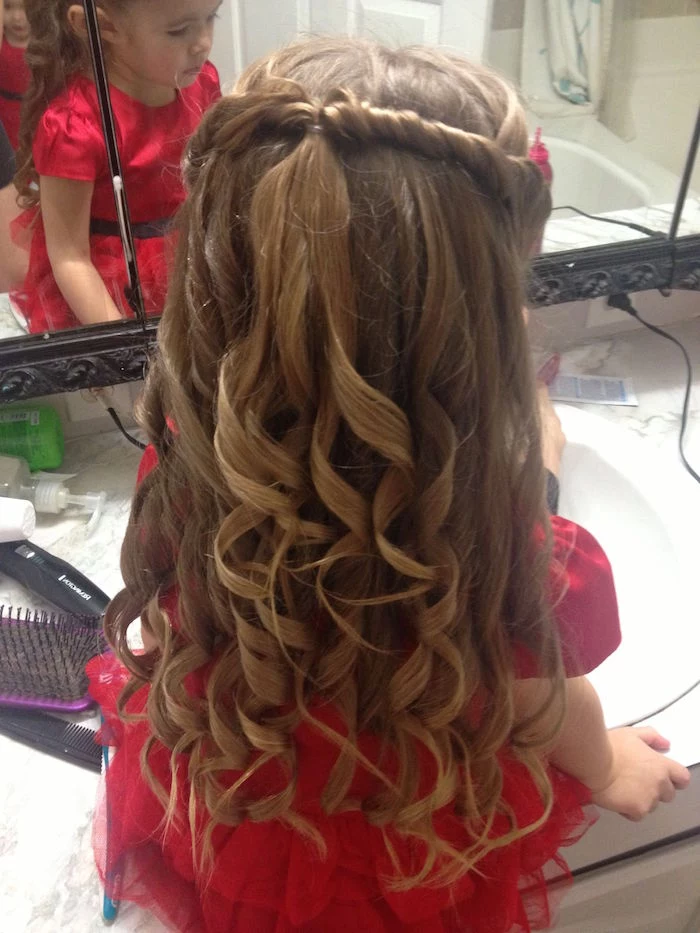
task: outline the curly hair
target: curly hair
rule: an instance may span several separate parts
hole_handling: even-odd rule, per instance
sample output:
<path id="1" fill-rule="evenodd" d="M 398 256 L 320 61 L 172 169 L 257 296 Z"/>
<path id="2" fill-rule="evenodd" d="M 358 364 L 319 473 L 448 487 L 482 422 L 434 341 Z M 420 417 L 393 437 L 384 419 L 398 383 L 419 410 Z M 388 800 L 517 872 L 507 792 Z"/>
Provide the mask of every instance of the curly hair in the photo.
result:
<path id="1" fill-rule="evenodd" d="M 30 40 L 25 55 L 30 71 L 30 83 L 23 104 L 15 182 L 23 207 L 30 207 L 39 203 L 38 180 L 32 153 L 33 139 L 42 116 L 49 105 L 64 89 L 72 75 L 91 73 L 91 60 L 88 46 L 73 29 L 68 18 L 68 12 L 77 0 L 25 0 L 25 8 L 30 30 Z M 97 7 L 109 10 L 120 9 L 135 0 L 100 0 Z"/>
<path id="2" fill-rule="evenodd" d="M 280 818 L 313 836 L 313 828 L 293 809 L 297 775 L 294 730 L 304 721 L 323 731 L 340 750 L 320 803 L 329 815 L 358 804 L 346 799 L 358 763 L 379 777 L 380 791 L 359 804 L 370 823 L 423 840 L 427 858 L 414 876 L 394 879 L 396 886 L 451 880 L 474 867 L 487 852 L 538 828 L 550 812 L 552 793 L 543 762 L 544 714 L 563 699 L 562 660 L 547 598 L 549 547 L 538 420 L 522 307 L 525 260 L 550 209 L 549 194 L 537 167 L 526 159 L 527 132 L 517 95 L 499 76 L 454 56 L 426 49 L 390 50 L 366 41 L 317 39 L 293 45 L 249 68 L 233 92 L 207 114 L 184 160 L 188 199 L 180 217 L 179 254 L 139 415 L 159 460 L 137 491 L 121 556 L 125 587 L 106 611 L 106 635 L 133 676 L 120 701 L 123 715 L 133 694 L 147 682 L 151 738 L 141 759 L 144 772 L 173 820 L 177 793 L 177 755 L 187 752 L 192 834 L 195 813 L 206 812 L 208 828 L 200 853 L 204 867 L 214 826 Z M 494 836 L 494 817 L 507 811 L 498 752 L 508 745 L 527 766 L 541 791 L 545 815 L 535 824 Z M 544 708 L 524 724 L 513 713 L 514 645 L 520 642 L 534 654 L 552 687 Z M 473 833 L 474 845 L 460 852 L 435 835 L 432 814 L 451 801 Z M 278 794 L 254 800 L 244 792 L 248 777 L 270 760 L 285 766 L 290 784 Z M 396 774 L 361 755 L 358 736 L 375 734 L 396 752 Z M 158 742 L 172 750 L 172 786 L 160 787 L 148 763 Z M 348 729 L 343 735 L 318 722 L 310 706 L 317 698 L 335 705 Z M 127 647 L 126 629 L 138 615 L 154 649 L 140 656 Z M 418 745 L 435 761 L 435 783 L 421 795 Z M 187 675 L 207 668 L 206 695 L 192 696 Z M 177 585 L 177 617 L 165 614 L 160 597 Z"/>

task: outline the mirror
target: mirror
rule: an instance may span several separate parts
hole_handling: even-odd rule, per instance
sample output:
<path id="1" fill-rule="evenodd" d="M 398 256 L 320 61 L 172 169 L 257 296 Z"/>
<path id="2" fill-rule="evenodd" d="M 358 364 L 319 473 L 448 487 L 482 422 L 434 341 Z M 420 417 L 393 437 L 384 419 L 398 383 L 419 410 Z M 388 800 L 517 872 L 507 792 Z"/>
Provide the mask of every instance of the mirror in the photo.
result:
<path id="1" fill-rule="evenodd" d="M 686 162 L 681 182 L 681 192 L 672 223 L 671 236 L 686 237 L 690 235 L 700 233 L 700 158 L 698 154 L 700 149 L 700 104 L 697 110 L 695 124 L 691 139 Z"/>
<path id="2" fill-rule="evenodd" d="M 553 170 L 554 211 L 545 233 L 542 252 L 597 246 L 655 235 L 668 235 L 698 104 L 700 28 L 700 2 L 696 0 L 574 0 L 494 0 L 486 60 L 516 83 L 523 97 L 532 134 L 540 127 Z M 697 171 L 693 187 L 700 189 Z M 692 231 L 681 226 L 679 236 Z"/>
<path id="3" fill-rule="evenodd" d="M 61 332 L 84 326 L 139 319 L 142 307 L 151 317 L 162 312 L 167 286 L 167 263 L 172 244 L 170 225 L 185 195 L 179 169 L 184 147 L 208 106 L 221 94 L 215 68 L 207 62 L 218 0 L 173 0 L 167 3 L 131 5 L 127 16 L 117 4 L 100 9 L 100 44 L 94 3 L 80 0 L 2 0 L 4 32 L 0 65 L 0 115 L 6 130 L 1 137 L 0 218 L 4 249 L 1 255 L 3 291 L 0 337 Z M 132 243 L 126 239 L 120 219 L 126 210 L 119 193 L 123 189 L 131 218 Z M 100 74 L 101 44 L 111 84 L 101 94 Z M 112 114 L 117 145 L 112 145 L 107 126 Z M 140 280 L 140 302 L 133 272 L 137 267 Z M 16 150 L 14 182 L 10 148 Z"/>
<path id="4" fill-rule="evenodd" d="M 675 278 L 669 229 L 697 108 L 700 35 L 700 0 L 321 0 L 310 4 L 287 0 L 222 0 L 210 55 L 225 89 L 252 60 L 303 33 L 347 33 L 372 37 L 389 44 L 446 45 L 473 59 L 484 60 L 516 82 L 526 103 L 533 140 L 538 126 L 551 158 L 555 207 L 535 267 L 532 305 L 603 295 L 622 288 L 633 291 L 689 282 Z M 179 201 L 178 164 L 185 137 L 195 126 L 178 129 L 178 146 L 160 151 L 146 185 L 130 176 L 129 167 L 138 160 L 139 144 L 163 132 L 162 101 L 143 102 L 138 117 L 122 108 L 122 90 L 113 88 L 111 95 L 119 130 L 119 153 L 125 166 L 126 186 L 143 277 L 155 296 L 146 309 L 151 313 L 141 345 L 133 316 L 121 324 L 52 332 L 49 339 L 26 337 L 5 295 L 0 295 L 0 338 L 16 338 L 0 344 L 0 383 L 13 381 L 7 398 L 30 397 L 45 380 L 36 373 L 52 372 L 47 384 L 75 388 L 129 379 L 143 364 L 147 345 L 153 341 L 158 308 L 164 292 L 165 275 L 156 276 L 148 258 Z M 677 235 L 700 232 L 698 197 L 700 171 L 695 168 Z M 590 56 L 590 87 L 584 79 L 561 52 L 576 25 L 580 48 Z M 216 11 L 216 0 L 173 0 L 161 5 L 171 18 L 194 5 L 209 17 Z M 111 188 L 103 188 L 98 219 L 116 222 Z M 111 256 L 122 277 L 127 266 L 113 227 L 96 235 L 111 237 L 116 252 Z M 6 234 L 7 190 L 0 192 L 0 238 Z M 172 197 L 163 207 L 150 200 L 157 188 Z M 22 0 L 4 0 L 6 10 L 21 4 Z M 0 239 L 0 263 L 6 254 L 5 240 Z M 553 70 L 556 66 L 560 87 L 553 89 Z M 76 361 L 68 379 L 65 361 Z M 123 300 L 123 279 L 114 299 Z M 34 366 L 29 380 L 21 367 Z M 43 0 L 25 0 L 37 7 Z"/>

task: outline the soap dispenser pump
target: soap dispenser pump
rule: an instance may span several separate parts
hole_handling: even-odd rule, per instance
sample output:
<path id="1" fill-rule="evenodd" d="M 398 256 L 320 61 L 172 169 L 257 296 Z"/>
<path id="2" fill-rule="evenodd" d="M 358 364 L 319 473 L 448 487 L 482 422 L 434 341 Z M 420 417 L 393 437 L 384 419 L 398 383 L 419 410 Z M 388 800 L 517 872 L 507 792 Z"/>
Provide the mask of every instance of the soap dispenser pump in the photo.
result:
<path id="1" fill-rule="evenodd" d="M 0 497 L 26 500 L 33 503 L 36 512 L 58 514 L 70 506 L 75 506 L 93 514 L 87 527 L 92 528 L 97 522 L 102 512 L 106 496 L 102 493 L 72 494 L 67 487 L 65 481 L 71 476 L 60 474 L 37 473 L 32 474 L 26 461 L 21 458 L 0 455 Z"/>

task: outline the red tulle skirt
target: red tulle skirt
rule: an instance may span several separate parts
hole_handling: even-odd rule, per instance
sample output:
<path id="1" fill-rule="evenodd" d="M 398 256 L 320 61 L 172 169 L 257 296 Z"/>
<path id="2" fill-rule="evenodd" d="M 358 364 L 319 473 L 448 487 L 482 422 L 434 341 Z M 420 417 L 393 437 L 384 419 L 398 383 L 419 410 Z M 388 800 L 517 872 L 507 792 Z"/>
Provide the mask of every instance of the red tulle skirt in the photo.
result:
<path id="1" fill-rule="evenodd" d="M 147 722 L 122 723 L 115 714 L 116 698 L 127 677 L 112 655 L 95 658 L 88 667 L 93 697 L 101 704 L 106 724 L 101 736 L 117 749 L 102 785 L 95 818 L 93 840 L 98 871 L 108 894 L 117 900 L 130 901 L 152 911 L 168 928 L 189 933 L 334 933 L 338 931 L 386 933 L 514 933 L 548 928 L 553 922 L 552 894 L 546 880 L 571 878 L 558 849 L 577 841 L 596 818 L 585 786 L 552 768 L 555 803 L 551 816 L 540 830 L 486 856 L 475 869 L 449 888 L 425 886 L 402 892 L 392 891 L 391 878 L 396 876 L 383 836 L 358 810 L 327 816 L 317 804 L 338 751 L 319 731 L 304 723 L 295 734 L 298 773 L 297 810 L 315 825 L 325 841 L 326 856 L 297 832 L 277 821 L 245 822 L 234 828 L 220 826 L 213 832 L 214 866 L 212 874 L 202 878 L 195 869 L 187 811 L 188 789 L 186 756 L 177 762 L 180 789 L 175 823 L 166 833 L 163 828 L 163 808 L 141 776 L 139 756 L 149 733 Z M 504 796 L 522 826 L 532 823 L 543 813 L 540 797 L 526 769 L 509 756 L 503 756 Z M 434 823 L 439 836 L 465 848 L 470 840 L 463 824 L 449 807 L 435 813 Z M 392 831 L 388 833 L 404 872 L 416 872 L 417 846 Z M 170 752 L 158 746 L 149 759 L 155 775 L 169 786 Z M 129 713 L 144 710 L 148 688 L 144 687 L 128 702 Z M 353 781 L 352 795 L 370 790 L 368 774 Z M 327 706 L 314 711 L 318 718 L 338 726 Z M 253 780 L 262 795 L 266 778 L 261 768 Z M 494 833 L 500 835 L 507 829 L 505 818 L 497 817 Z M 274 778 L 266 790 L 279 790 Z"/>
<path id="2" fill-rule="evenodd" d="M 15 307 L 24 317 L 30 334 L 64 330 L 81 326 L 80 322 L 73 313 L 56 283 L 47 250 L 43 225 L 39 210 L 35 208 L 23 212 L 12 224 L 12 235 L 15 242 L 29 250 L 29 265 L 24 285 L 10 294 Z M 168 275 L 168 258 L 173 250 L 168 237 L 136 238 L 134 243 L 146 315 L 161 314 L 165 303 Z M 128 285 L 128 275 L 121 240 L 118 236 L 90 235 L 91 259 L 116 306 L 126 318 L 134 317 L 125 292 Z"/>

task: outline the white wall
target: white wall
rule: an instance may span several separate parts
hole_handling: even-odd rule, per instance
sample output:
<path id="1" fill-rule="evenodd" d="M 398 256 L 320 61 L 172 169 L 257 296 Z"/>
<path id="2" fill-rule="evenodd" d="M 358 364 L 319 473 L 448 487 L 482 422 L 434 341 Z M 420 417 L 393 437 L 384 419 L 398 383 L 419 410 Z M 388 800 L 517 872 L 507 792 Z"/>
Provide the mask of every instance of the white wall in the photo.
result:
<path id="1" fill-rule="evenodd" d="M 612 52 L 610 79 L 616 99 L 604 121 L 613 132 L 625 139 L 633 149 L 678 175 L 682 171 L 700 99 L 700 14 L 695 16 L 636 19 L 627 24 L 632 33 L 624 37 L 624 49 L 617 59 L 615 45 Z M 522 29 L 501 29 L 492 31 L 486 52 L 487 62 L 519 85 Z M 700 164 L 696 164 L 692 185 L 700 190 Z"/>
<path id="2" fill-rule="evenodd" d="M 503 74 L 516 84 L 520 85 L 520 78 L 523 30 L 519 28 L 506 28 L 491 31 L 486 49 L 485 59 L 488 64 Z"/>
<path id="3" fill-rule="evenodd" d="M 679 175 L 682 170 L 700 100 L 700 15 L 683 17 L 638 20 L 633 25 L 629 74 L 629 143 L 634 149 Z M 696 163 L 692 186 L 700 188 L 700 163 Z M 607 121 L 611 129 L 617 132 L 614 113 Z M 616 79 L 614 53 L 612 59 L 612 80 Z"/>
<path id="4" fill-rule="evenodd" d="M 608 307 L 606 297 L 532 309 L 530 316 L 530 338 L 536 350 L 549 353 L 580 345 L 593 339 L 608 338 L 617 334 L 641 329 L 642 325 L 625 313 Z M 697 292 L 676 290 L 667 298 L 662 297 L 657 290 L 633 293 L 633 304 L 643 318 L 657 326 L 666 327 L 675 323 L 696 320 L 700 326 L 700 303 Z"/>
<path id="5" fill-rule="evenodd" d="M 487 40 L 492 16 L 492 0 L 224 0 L 217 25 L 212 60 L 219 70 L 224 87 L 231 85 L 237 75 L 248 63 L 303 34 L 346 34 L 370 37 L 390 45 L 416 44 L 443 45 L 456 49 L 472 59 L 482 59 Z"/>

